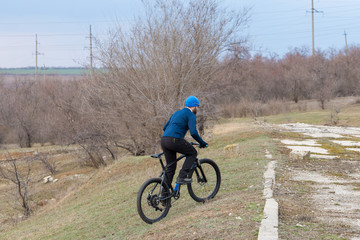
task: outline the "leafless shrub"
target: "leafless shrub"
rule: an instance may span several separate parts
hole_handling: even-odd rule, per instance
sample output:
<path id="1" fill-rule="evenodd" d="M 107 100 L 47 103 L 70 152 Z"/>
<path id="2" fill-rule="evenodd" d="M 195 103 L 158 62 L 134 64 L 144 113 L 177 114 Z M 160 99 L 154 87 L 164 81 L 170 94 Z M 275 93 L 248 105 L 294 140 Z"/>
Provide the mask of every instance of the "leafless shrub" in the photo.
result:
<path id="1" fill-rule="evenodd" d="M 6 136 L 5 128 L 1 126 L 0 127 L 0 146 L 3 144 Z"/>
<path id="2" fill-rule="evenodd" d="M 20 206 L 22 210 L 23 214 L 25 218 L 31 214 L 30 199 L 30 181 L 31 183 L 30 175 L 34 158 L 26 156 L 19 158 L 14 158 L 8 153 L 8 159 L 1 162 L 0 165 L 0 177 L 11 182 L 14 186 L 13 193 L 12 193 L 16 201 L 15 202 L 19 204 L 14 207 Z"/>
<path id="3" fill-rule="evenodd" d="M 358 98 L 357 100 L 356 98 L 355 104 L 359 104 L 360 102 L 360 98 Z"/>
<path id="4" fill-rule="evenodd" d="M 304 112 L 308 110 L 308 105 L 306 101 L 301 101 L 297 102 L 294 106 L 290 107 L 290 111 L 295 111 Z"/>
<path id="5" fill-rule="evenodd" d="M 290 105 L 288 102 L 284 101 L 272 100 L 266 103 L 262 103 L 258 101 L 248 101 L 244 100 L 237 103 L 228 104 L 224 105 L 220 105 L 220 111 L 223 117 L 256 117 L 272 115 L 283 113 L 290 111 Z"/>
<path id="6" fill-rule="evenodd" d="M 330 117 L 331 124 L 336 125 L 339 123 L 339 117 L 338 115 L 340 112 L 341 111 L 339 107 L 334 107 L 331 112 Z"/>
<path id="7" fill-rule="evenodd" d="M 99 135 L 94 135 L 92 134 L 87 136 L 87 138 L 83 138 L 80 143 L 79 141 L 78 143 L 87 155 L 88 156 L 82 159 L 82 164 L 93 167 L 98 168 L 102 166 L 107 166 L 107 165 L 109 161 L 108 160 L 112 161 L 116 160 L 116 153 L 113 145 L 110 145 L 109 142 L 106 137 Z"/>
<path id="8" fill-rule="evenodd" d="M 56 162 L 53 160 L 49 159 L 49 156 L 44 154 L 39 154 L 38 153 L 37 158 L 43 165 L 51 174 L 56 174 L 57 172 L 56 166 Z"/>

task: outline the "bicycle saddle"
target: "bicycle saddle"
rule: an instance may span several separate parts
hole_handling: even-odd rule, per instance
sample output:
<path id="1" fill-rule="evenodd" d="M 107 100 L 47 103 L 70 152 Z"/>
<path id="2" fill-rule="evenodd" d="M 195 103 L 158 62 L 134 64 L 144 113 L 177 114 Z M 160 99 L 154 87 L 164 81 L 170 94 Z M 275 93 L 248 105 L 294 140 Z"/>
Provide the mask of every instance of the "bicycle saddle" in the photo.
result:
<path id="1" fill-rule="evenodd" d="M 159 153 L 161 154 L 156 154 L 150 156 L 154 158 L 159 158 L 165 153 Z"/>

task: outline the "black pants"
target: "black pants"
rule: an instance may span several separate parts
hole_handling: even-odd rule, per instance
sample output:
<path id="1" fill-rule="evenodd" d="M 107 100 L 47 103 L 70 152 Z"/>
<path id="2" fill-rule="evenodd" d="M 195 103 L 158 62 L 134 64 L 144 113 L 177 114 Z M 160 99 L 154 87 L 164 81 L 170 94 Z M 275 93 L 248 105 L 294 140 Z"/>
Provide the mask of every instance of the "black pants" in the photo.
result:
<path id="1" fill-rule="evenodd" d="M 186 159 L 179 174 L 179 178 L 185 178 L 189 172 L 193 164 L 196 160 L 197 156 L 197 152 L 195 148 L 188 142 L 184 139 L 177 138 L 171 137 L 162 137 L 161 142 L 161 146 L 165 154 L 167 165 L 173 163 L 167 170 L 167 174 L 169 178 L 170 182 L 167 182 L 168 186 L 170 186 L 174 176 L 176 169 L 177 164 L 176 161 L 176 153 L 178 152 L 186 155 Z"/>

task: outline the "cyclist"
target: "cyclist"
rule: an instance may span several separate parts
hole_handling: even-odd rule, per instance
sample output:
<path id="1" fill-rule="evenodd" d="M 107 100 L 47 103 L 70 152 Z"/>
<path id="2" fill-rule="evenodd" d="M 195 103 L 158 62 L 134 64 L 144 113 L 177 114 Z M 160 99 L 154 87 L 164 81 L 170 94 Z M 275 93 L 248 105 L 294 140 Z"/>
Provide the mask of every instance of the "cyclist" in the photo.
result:
<path id="1" fill-rule="evenodd" d="M 167 165 L 173 163 L 167 170 L 167 174 L 169 177 L 170 182 L 166 183 L 170 186 L 176 170 L 176 153 L 178 152 L 186 155 L 186 159 L 183 164 L 176 182 L 180 184 L 187 184 L 192 182 L 192 179 L 187 176 L 191 167 L 196 160 L 197 152 L 195 148 L 187 141 L 184 138 L 189 129 L 192 137 L 200 144 L 200 148 L 208 147 L 208 145 L 199 135 L 196 126 L 196 116 L 200 103 L 198 99 L 194 96 L 190 96 L 186 99 L 185 108 L 175 112 L 170 118 L 163 128 L 164 132 L 161 141 L 161 146 L 165 154 Z"/>

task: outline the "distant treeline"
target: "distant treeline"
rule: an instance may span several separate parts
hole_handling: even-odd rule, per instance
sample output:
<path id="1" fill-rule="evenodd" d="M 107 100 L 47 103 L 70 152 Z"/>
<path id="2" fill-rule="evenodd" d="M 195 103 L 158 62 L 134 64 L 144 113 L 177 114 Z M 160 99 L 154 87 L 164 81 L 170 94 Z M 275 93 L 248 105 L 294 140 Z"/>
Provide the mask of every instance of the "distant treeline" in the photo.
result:
<path id="1" fill-rule="evenodd" d="M 85 68 L 71 67 L 66 68 L 64 67 L 51 67 L 47 68 L 39 67 L 38 70 L 38 74 L 63 75 L 81 75 L 85 74 L 89 72 L 89 69 Z M 0 68 L 0 74 L 7 75 L 31 75 L 35 74 L 35 67 L 27 67 L 25 68 Z"/>

